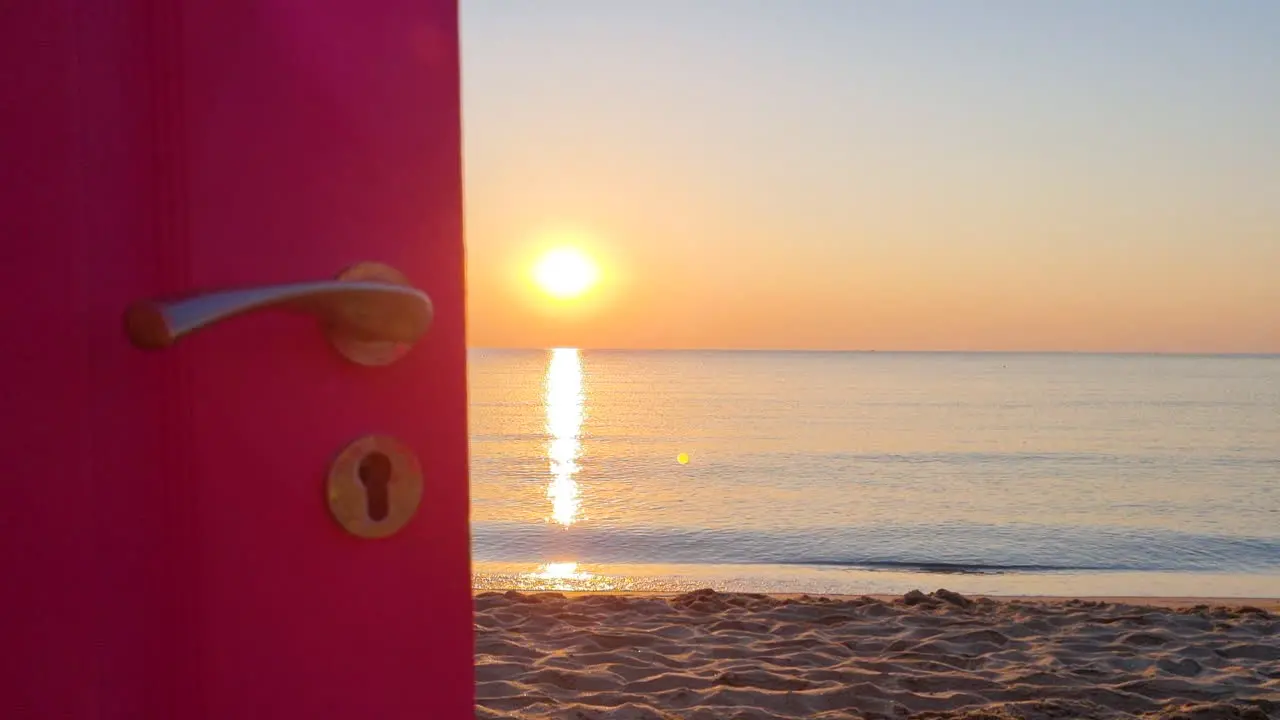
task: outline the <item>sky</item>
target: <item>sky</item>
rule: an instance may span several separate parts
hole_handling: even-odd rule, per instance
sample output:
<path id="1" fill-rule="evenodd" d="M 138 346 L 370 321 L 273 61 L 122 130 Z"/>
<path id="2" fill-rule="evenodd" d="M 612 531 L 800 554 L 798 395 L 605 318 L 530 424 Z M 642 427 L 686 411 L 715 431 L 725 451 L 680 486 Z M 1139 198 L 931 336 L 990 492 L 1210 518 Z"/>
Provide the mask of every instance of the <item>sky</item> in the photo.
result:
<path id="1" fill-rule="evenodd" d="M 1273 0 L 933 0 L 462 0 L 461 24 L 469 343 L 481 347 L 692 348 L 1205 352 L 1280 352 L 1280 3 Z M 599 263 L 599 282 L 571 302 L 549 298 L 529 278 L 539 253 L 558 246 L 575 246 Z"/>

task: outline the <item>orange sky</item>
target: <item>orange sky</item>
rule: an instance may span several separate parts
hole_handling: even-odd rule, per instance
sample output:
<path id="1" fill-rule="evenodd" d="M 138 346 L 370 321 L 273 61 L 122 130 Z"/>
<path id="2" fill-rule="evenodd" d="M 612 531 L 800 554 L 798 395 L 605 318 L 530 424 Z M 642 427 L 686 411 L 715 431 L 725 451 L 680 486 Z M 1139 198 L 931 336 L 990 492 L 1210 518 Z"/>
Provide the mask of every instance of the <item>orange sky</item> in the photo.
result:
<path id="1" fill-rule="evenodd" d="M 936 7 L 934 23 L 919 23 L 920 8 L 866 3 L 762 4 L 541 0 L 536 11 L 465 2 L 463 20 L 470 343 L 485 347 L 732 348 L 1280 352 L 1280 85 L 1267 75 L 1280 53 L 1260 28 L 1280 19 L 1280 6 L 1256 2 L 1224 15 L 1201 3 L 1175 21 L 1133 29 L 1141 8 L 1083 3 L 1032 7 L 1011 3 L 1001 17 Z M 568 242 L 601 263 L 601 283 L 578 301 L 552 303 L 532 286 L 530 269 L 539 251 Z"/>

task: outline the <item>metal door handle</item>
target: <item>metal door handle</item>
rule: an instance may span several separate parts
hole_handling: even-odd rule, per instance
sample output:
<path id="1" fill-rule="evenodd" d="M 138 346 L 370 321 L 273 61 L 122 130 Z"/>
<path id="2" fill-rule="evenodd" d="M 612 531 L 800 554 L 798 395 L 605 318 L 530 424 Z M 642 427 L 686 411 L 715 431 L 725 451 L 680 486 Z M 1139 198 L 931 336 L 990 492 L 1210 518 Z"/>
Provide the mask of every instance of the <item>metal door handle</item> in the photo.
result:
<path id="1" fill-rule="evenodd" d="M 426 294 L 410 285 L 403 275 L 390 266 L 367 262 L 355 265 L 332 280 L 229 289 L 177 298 L 144 300 L 130 305 L 125 314 L 125 328 L 130 341 L 138 348 L 151 350 L 169 347 L 185 335 L 228 319 L 260 310 L 281 309 L 305 312 L 318 317 L 322 327 L 337 350 L 353 362 L 365 365 L 384 365 L 402 356 L 427 330 L 433 320 L 433 305 Z"/>

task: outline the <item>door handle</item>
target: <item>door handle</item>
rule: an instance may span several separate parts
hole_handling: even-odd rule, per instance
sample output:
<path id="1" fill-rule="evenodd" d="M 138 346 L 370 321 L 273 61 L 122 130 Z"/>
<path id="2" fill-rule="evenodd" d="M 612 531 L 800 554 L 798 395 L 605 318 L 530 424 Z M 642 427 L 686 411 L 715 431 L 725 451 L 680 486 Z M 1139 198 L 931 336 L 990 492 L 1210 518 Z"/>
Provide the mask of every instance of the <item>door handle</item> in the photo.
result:
<path id="1" fill-rule="evenodd" d="M 429 327 L 433 318 L 433 303 L 424 292 L 411 286 L 402 273 L 381 263 L 365 262 L 351 267 L 332 280 L 224 289 L 174 298 L 142 300 L 131 305 L 125 312 L 125 330 L 132 344 L 140 349 L 155 350 L 171 346 L 184 336 L 234 317 L 265 310 L 279 309 L 303 312 L 317 317 L 323 330 L 339 353 L 356 363 L 364 365 L 385 365 L 404 355 Z"/>

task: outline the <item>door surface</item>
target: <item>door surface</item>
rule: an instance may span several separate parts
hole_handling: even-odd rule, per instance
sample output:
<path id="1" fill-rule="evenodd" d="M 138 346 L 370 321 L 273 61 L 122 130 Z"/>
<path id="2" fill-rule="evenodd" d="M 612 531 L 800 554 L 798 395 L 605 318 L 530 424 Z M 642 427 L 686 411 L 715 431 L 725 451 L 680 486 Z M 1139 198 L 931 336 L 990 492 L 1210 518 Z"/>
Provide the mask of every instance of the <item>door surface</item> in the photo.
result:
<path id="1" fill-rule="evenodd" d="M 4 478 L 0 716 L 55 718 L 471 718 L 472 640 L 469 556 L 457 0 L 218 0 L 17 0 L 0 11 L 3 54 L 3 294 L 5 324 L 3 418 Z M 238 287 L 327 280 L 362 260 L 389 264 L 432 299 L 435 321 L 404 358 L 383 367 L 359 366 L 336 352 L 312 316 L 266 310 L 212 324 L 161 350 L 141 350 L 125 337 L 122 314 L 135 301 Z M 422 501 L 405 527 L 386 538 L 366 539 L 347 532 L 331 515 L 325 483 L 336 455 L 351 442 L 374 433 L 397 439 L 422 467 Z"/>

